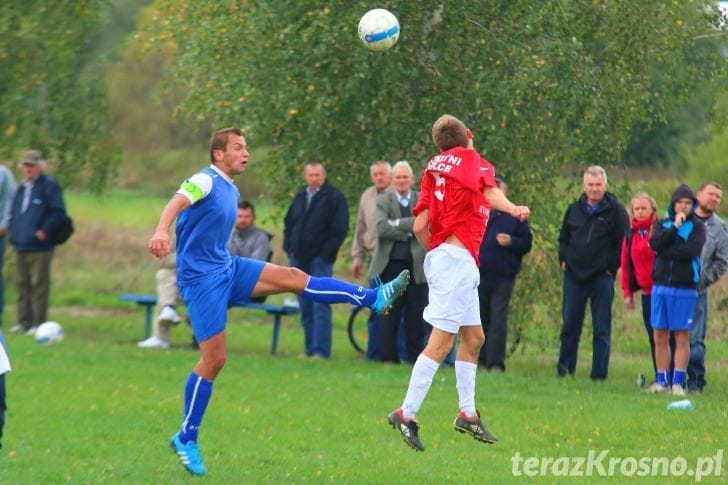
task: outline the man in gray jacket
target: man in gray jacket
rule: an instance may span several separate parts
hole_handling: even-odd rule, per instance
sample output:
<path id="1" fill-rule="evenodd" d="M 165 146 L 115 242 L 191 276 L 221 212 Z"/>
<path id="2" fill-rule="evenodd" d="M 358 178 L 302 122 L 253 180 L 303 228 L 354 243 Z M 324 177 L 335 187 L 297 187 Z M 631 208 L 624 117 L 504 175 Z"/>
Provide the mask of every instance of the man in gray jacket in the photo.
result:
<path id="1" fill-rule="evenodd" d="M 698 299 L 693 320 L 693 327 L 690 332 L 690 358 L 688 366 L 688 392 L 697 391 L 701 393 L 706 384 L 705 375 L 705 340 L 707 323 L 708 287 L 717 282 L 728 269 L 728 225 L 720 218 L 715 213 L 722 197 L 722 186 L 713 181 L 702 184 L 696 195 L 698 206 L 695 213 L 706 225 L 707 238 L 701 253 L 700 264 L 701 269 L 698 290 Z"/>
<path id="2" fill-rule="evenodd" d="M 406 293 L 393 304 L 389 314 L 380 316 L 379 325 L 379 336 L 381 360 L 386 363 L 399 363 L 397 344 L 397 334 L 403 310 L 405 343 L 408 355 L 411 359 L 415 360 L 424 347 L 424 327 L 423 312 L 427 302 L 427 286 L 423 268 L 425 255 L 425 250 L 413 235 L 412 228 L 414 221 L 412 210 L 419 198 L 419 192 L 411 190 L 414 180 L 414 174 L 408 162 L 400 161 L 392 167 L 392 186 L 394 190 L 379 194 L 376 201 L 376 226 L 378 238 L 376 249 L 367 277 L 371 279 L 378 276 L 383 280 L 388 281 L 391 274 L 396 275 L 407 268 L 413 276 Z"/>
<path id="3" fill-rule="evenodd" d="M 162 259 L 162 264 L 156 273 L 157 310 L 154 324 L 153 335 L 137 344 L 141 348 L 156 348 L 165 349 L 169 348 L 171 326 L 179 324 L 182 320 L 175 307 L 183 303 L 178 291 L 176 275 L 176 253 L 172 252 Z M 270 241 L 273 235 L 255 226 L 255 210 L 253 204 L 244 200 L 239 202 L 235 228 L 230 237 L 227 247 L 228 251 L 233 255 L 269 262 L 272 255 Z M 266 297 L 251 298 L 251 302 L 262 303 Z M 193 348 L 198 344 L 193 338 Z"/>

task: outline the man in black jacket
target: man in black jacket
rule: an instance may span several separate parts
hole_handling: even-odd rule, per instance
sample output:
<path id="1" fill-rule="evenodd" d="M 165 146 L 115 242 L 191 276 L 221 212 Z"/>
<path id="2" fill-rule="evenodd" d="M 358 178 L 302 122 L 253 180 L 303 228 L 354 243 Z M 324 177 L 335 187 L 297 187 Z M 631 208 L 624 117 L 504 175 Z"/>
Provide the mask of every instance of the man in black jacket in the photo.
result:
<path id="1" fill-rule="evenodd" d="M 514 287 L 516 277 L 521 268 L 522 258 L 532 249 L 532 235 L 528 221 L 521 221 L 507 213 L 492 209 L 480 250 L 480 284 L 478 288 L 481 320 L 485 336 L 485 344 L 481 347 L 478 362 L 492 372 L 505 372 L 505 366 L 509 304 Z M 508 187 L 502 177 L 496 174 L 495 179 L 498 187 L 506 196 Z"/>
<path id="2" fill-rule="evenodd" d="M 333 273 L 333 265 L 339 249 L 347 234 L 349 213 L 346 200 L 341 192 L 326 182 L 326 171 L 321 161 L 313 160 L 304 165 L 304 178 L 307 186 L 296 194 L 285 216 L 283 249 L 289 256 L 291 266 L 299 268 L 313 276 L 322 277 L 331 277 Z M 331 310 L 328 304 L 314 302 L 300 298 L 299 302 L 301 309 L 301 319 L 304 330 L 305 346 L 304 357 L 329 358 L 331 353 L 332 333 L 332 323 Z"/>
<path id="3" fill-rule="evenodd" d="M 28 150 L 23 155 L 20 163 L 23 177 L 13 200 L 9 230 L 10 240 L 16 251 L 17 324 L 9 331 L 34 333 L 37 326 L 47 320 L 47 311 L 50 294 L 50 273 L 54 244 L 48 236 L 62 225 L 66 215 L 65 205 L 60 187 L 53 178 L 43 173 L 45 165 L 41 152 L 34 150 Z"/>
<path id="4" fill-rule="evenodd" d="M 558 376 L 575 373 L 580 335 L 582 331 L 587 301 L 590 301 L 593 329 L 593 357 L 590 377 L 594 380 L 605 380 L 608 374 L 611 332 L 611 311 L 614 289 L 614 278 L 620 265 L 620 249 L 629 220 L 626 210 L 613 194 L 607 192 L 607 174 L 601 166 L 591 166 L 585 171 L 583 181 L 583 195 L 567 209 L 559 236 L 559 262 L 564 273 L 562 310 L 563 322 L 560 336 L 561 344 L 557 367 Z"/>

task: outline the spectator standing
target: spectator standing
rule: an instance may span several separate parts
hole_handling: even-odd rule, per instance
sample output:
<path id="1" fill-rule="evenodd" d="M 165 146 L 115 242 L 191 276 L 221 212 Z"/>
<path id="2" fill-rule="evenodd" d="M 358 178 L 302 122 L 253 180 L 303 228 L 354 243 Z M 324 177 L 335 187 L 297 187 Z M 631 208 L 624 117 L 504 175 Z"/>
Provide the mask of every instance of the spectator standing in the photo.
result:
<path id="1" fill-rule="evenodd" d="M 411 189 L 414 182 L 413 170 L 407 161 L 399 161 L 392 168 L 392 186 L 394 190 L 381 193 L 376 200 L 376 227 L 378 238 L 375 254 L 367 276 L 370 280 L 379 277 L 386 282 L 406 269 L 412 274 L 412 278 L 403 297 L 397 300 L 388 314 L 379 316 L 379 329 L 381 360 L 386 363 L 399 363 L 397 339 L 400 320 L 404 321 L 404 336 L 407 353 L 413 361 L 417 357 L 424 347 L 424 321 L 422 316 L 427 300 L 427 286 L 423 268 L 425 251 L 414 236 L 412 230 L 414 219 L 412 211 L 419 199 L 419 192 Z"/>
<path id="2" fill-rule="evenodd" d="M 607 174 L 602 167 L 595 165 L 586 169 L 583 178 L 583 192 L 579 199 L 567 208 L 559 236 L 559 261 L 564 275 L 562 312 L 563 322 L 560 336 L 561 344 L 557 367 L 557 375 L 575 374 L 579 342 L 583 326 L 587 302 L 590 302 L 593 328 L 593 356 L 590 376 L 594 381 L 607 379 L 610 353 L 614 277 L 620 265 L 620 251 L 623 238 L 629 223 L 626 211 L 616 197 L 607 191 L 608 185 Z"/>
<path id="3" fill-rule="evenodd" d="M 306 163 L 304 170 L 305 187 L 296 194 L 284 218 L 284 236 L 283 247 L 290 259 L 291 266 L 302 270 L 312 276 L 329 277 L 333 276 L 333 267 L 338 251 L 346 236 L 348 229 L 348 206 L 345 198 L 339 190 L 329 184 L 326 179 L 327 175 L 325 168 L 319 160 L 313 160 Z M 332 320 L 331 309 L 328 303 L 316 302 L 303 298 L 299 298 L 302 325 L 304 330 L 305 350 L 301 357 L 329 358 L 331 354 L 332 336 Z"/>
<path id="4" fill-rule="evenodd" d="M 362 273 L 362 266 L 365 262 L 368 269 L 377 244 L 376 217 L 376 200 L 378 195 L 390 189 L 391 179 L 391 166 L 387 161 L 381 160 L 370 164 L 370 177 L 373 184 L 363 192 L 360 198 L 351 252 L 353 258 L 352 267 L 353 278 L 359 278 Z M 367 360 L 381 360 L 381 355 L 379 344 L 379 331 L 378 314 L 370 312 L 367 324 L 368 337 L 367 344 Z M 374 281 L 370 279 L 368 283 L 371 288 L 376 286 Z"/>
<path id="5" fill-rule="evenodd" d="M 716 182 L 707 182 L 702 184 L 696 195 L 698 204 L 695 214 L 699 220 L 703 221 L 706 227 L 707 237 L 701 253 L 700 262 L 701 275 L 698 287 L 698 298 L 692 328 L 690 332 L 690 357 L 687 371 L 688 375 L 687 391 L 702 391 L 707 383 L 705 379 L 705 355 L 706 351 L 705 340 L 707 324 L 708 288 L 720 279 L 728 269 L 728 225 L 715 213 L 722 199 L 722 186 Z"/>
<path id="6" fill-rule="evenodd" d="M 21 332 L 34 333 L 38 325 L 46 321 L 50 292 L 50 273 L 54 244 L 48 240 L 48 234 L 54 231 L 62 225 L 66 217 L 66 211 L 61 188 L 53 178 L 43 173 L 46 163 L 38 150 L 28 150 L 23 155 L 20 162 L 23 178 L 13 199 L 10 226 L 10 241 L 15 246 L 16 256 L 17 325 L 11 328 L 10 332 Z"/>
<path id="7" fill-rule="evenodd" d="M 480 351 L 478 362 L 491 372 L 505 372 L 505 365 L 509 304 L 517 275 L 520 271 L 523 256 L 532 250 L 532 234 L 527 220 L 521 221 L 507 213 L 492 208 L 485 233 L 479 252 L 480 264 L 480 282 L 478 290 L 479 295 L 481 323 L 485 336 L 485 342 Z M 495 180 L 498 188 L 506 195 L 508 187 L 502 177 L 496 175 Z"/>
<path id="8" fill-rule="evenodd" d="M 138 343 L 140 348 L 169 348 L 170 332 L 170 327 L 178 324 L 183 320 L 176 310 L 177 306 L 183 303 L 177 287 L 176 268 L 176 253 L 173 252 L 162 258 L 161 266 L 156 273 L 157 305 L 157 316 L 155 320 L 153 335 L 147 339 Z M 266 231 L 255 226 L 255 209 L 252 203 L 246 200 L 239 202 L 235 226 L 227 245 L 228 251 L 233 255 L 263 261 L 269 261 L 272 253 L 270 242 L 273 236 Z M 264 301 L 265 297 L 250 299 L 259 302 Z"/>
<path id="9" fill-rule="evenodd" d="M 656 382 L 649 387 L 649 392 L 671 392 L 675 395 L 685 395 L 687 365 L 690 357 L 689 332 L 692 327 L 698 295 L 697 288 L 700 281 L 700 258 L 702 249 L 706 239 L 706 227 L 695 214 L 697 200 L 690 186 L 682 184 L 673 193 L 665 219 L 655 222 L 649 244 L 657 254 L 652 273 L 653 285 L 651 303 L 651 322 L 654 333 L 656 363 L 657 367 Z M 674 354 L 674 373 L 670 382 L 669 371 L 670 361 L 669 332 L 674 332 L 676 346 Z"/>
<path id="10" fill-rule="evenodd" d="M 651 275 L 654 264 L 655 254 L 649 243 L 652 232 L 652 227 L 657 219 L 657 205 L 655 199 L 645 192 L 638 192 L 633 196 L 630 205 L 632 216 L 630 223 L 630 228 L 626 231 L 621 250 L 621 263 L 620 282 L 625 306 L 631 310 L 635 310 L 634 294 L 641 290 L 641 303 L 643 322 L 648 338 L 653 366 L 653 371 L 656 375 L 655 347 L 653 331 L 651 324 L 651 293 L 653 284 Z"/>
<path id="11" fill-rule="evenodd" d="M 16 185 L 14 177 L 11 171 L 5 165 L 0 165 L 0 325 L 2 325 L 4 312 L 5 300 L 4 281 L 3 274 L 5 247 L 5 238 L 9 225 L 13 198 L 16 190 Z"/>

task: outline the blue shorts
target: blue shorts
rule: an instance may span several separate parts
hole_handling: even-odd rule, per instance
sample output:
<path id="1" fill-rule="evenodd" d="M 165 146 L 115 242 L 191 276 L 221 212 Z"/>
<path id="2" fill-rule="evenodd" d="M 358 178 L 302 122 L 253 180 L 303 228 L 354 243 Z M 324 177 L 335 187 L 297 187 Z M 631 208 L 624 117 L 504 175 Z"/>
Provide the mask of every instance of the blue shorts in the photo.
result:
<path id="1" fill-rule="evenodd" d="M 693 320 L 698 294 L 696 289 L 680 288 L 669 287 L 658 285 L 654 285 L 652 289 L 651 298 L 651 325 L 653 329 L 674 331 L 689 330 L 693 327 Z"/>
<path id="2" fill-rule="evenodd" d="M 199 343 L 225 331 L 228 308 L 234 305 L 244 305 L 248 303 L 266 262 L 252 259 L 232 256 L 232 263 L 228 269 L 219 275 L 191 285 L 179 286 L 180 294 L 185 302 L 195 338 Z"/>

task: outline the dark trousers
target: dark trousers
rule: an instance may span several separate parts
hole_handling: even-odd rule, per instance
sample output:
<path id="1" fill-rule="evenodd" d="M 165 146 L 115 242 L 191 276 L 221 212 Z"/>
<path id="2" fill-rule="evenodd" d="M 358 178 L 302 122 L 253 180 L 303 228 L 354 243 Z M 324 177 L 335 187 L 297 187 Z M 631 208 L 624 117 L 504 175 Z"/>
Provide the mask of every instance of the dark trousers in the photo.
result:
<path id="1" fill-rule="evenodd" d="M 651 351 L 651 358 L 653 366 L 654 375 L 656 376 L 657 366 L 656 368 L 654 333 L 651 324 L 651 295 L 643 293 L 641 297 L 643 322 L 647 335 Z"/>
<path id="2" fill-rule="evenodd" d="M 485 334 L 485 342 L 480 351 L 479 358 L 479 363 L 489 369 L 495 366 L 505 371 L 505 363 L 507 340 L 507 327 L 509 304 L 515 281 L 493 281 L 481 279 L 478 290 L 479 294 L 481 324 Z"/>
<path id="3" fill-rule="evenodd" d="M 563 317 L 563 323 L 560 335 L 561 344 L 557 367 L 558 376 L 575 373 L 579 342 L 583 326 L 587 302 L 590 302 L 593 330 L 593 352 L 592 367 L 590 377 L 594 379 L 607 379 L 610 351 L 611 327 L 611 309 L 614 291 L 614 284 L 613 277 L 605 273 L 587 282 L 582 283 L 573 280 L 568 274 L 564 272 L 562 313 Z"/>
<path id="4" fill-rule="evenodd" d="M 693 320 L 693 327 L 690 331 L 690 357 L 687 371 L 688 375 L 688 389 L 693 390 L 702 390 L 707 383 L 705 379 L 705 356 L 706 352 L 705 341 L 707 322 L 707 315 L 708 299 L 707 290 L 703 290 L 698 292 L 698 299 Z"/>
<path id="5" fill-rule="evenodd" d="M 2 446 L 2 440 L 4 424 L 5 410 L 7 409 L 6 402 L 5 374 L 0 374 L 0 449 Z"/>
<path id="6" fill-rule="evenodd" d="M 15 277 L 17 296 L 17 322 L 25 329 L 39 325 L 47 320 L 47 314 L 50 292 L 50 273 L 53 251 L 38 251 L 36 252 L 16 252 L 16 260 Z"/>
<path id="7" fill-rule="evenodd" d="M 423 312 L 427 302 L 427 284 L 415 284 L 413 279 L 403 295 L 395 301 L 388 314 L 379 316 L 379 332 L 381 359 L 385 362 L 399 362 L 399 353 L 397 347 L 397 338 L 402 312 L 404 312 L 404 324 L 405 344 L 409 357 L 415 360 L 424 348 L 424 327 Z M 381 274 L 382 281 L 388 281 L 392 279 L 405 269 L 412 271 L 411 262 L 391 260 Z"/>
<path id="8" fill-rule="evenodd" d="M 374 310 L 370 310 L 367 326 L 368 335 L 366 356 L 368 360 L 377 361 L 381 360 L 379 329 L 379 315 Z M 369 281 L 369 288 L 376 288 L 375 280 L 373 279 Z"/>

